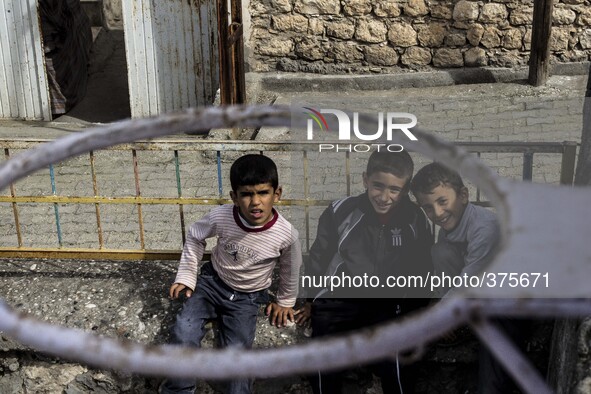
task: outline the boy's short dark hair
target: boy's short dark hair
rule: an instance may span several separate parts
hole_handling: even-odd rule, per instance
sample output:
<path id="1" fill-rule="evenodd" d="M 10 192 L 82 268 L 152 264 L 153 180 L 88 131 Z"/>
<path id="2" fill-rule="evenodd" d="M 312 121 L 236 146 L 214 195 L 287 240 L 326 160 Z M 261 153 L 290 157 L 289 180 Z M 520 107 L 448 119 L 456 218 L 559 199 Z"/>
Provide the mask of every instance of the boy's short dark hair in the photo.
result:
<path id="1" fill-rule="evenodd" d="M 378 151 L 374 151 L 371 155 L 368 160 L 366 171 L 368 177 L 377 172 L 382 172 L 392 174 L 400 178 L 411 178 L 414 170 L 414 164 L 410 155 L 405 151 L 398 152 Z"/>
<path id="2" fill-rule="evenodd" d="M 411 191 L 416 197 L 418 193 L 427 194 L 431 193 L 438 185 L 444 185 L 453 188 L 457 194 L 465 187 L 461 177 L 457 172 L 437 162 L 433 162 L 420 169 L 414 177 L 411 183 Z"/>
<path id="3" fill-rule="evenodd" d="M 266 156 L 259 154 L 247 154 L 237 159 L 232 165 L 230 171 L 230 179 L 232 190 L 235 191 L 242 186 L 249 186 L 268 183 L 272 185 L 273 189 L 277 189 L 278 185 L 278 173 L 277 168 L 273 160 Z"/>

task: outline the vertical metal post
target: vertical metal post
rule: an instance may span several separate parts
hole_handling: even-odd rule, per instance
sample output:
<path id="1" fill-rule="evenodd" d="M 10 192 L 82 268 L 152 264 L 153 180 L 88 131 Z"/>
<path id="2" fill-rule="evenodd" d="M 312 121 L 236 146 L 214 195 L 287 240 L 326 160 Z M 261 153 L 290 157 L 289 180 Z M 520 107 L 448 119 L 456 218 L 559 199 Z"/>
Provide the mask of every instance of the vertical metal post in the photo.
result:
<path id="1" fill-rule="evenodd" d="M 345 162 L 346 178 L 346 195 L 349 196 L 351 195 L 351 184 L 350 163 L 350 152 L 346 152 Z"/>
<path id="2" fill-rule="evenodd" d="M 180 172 L 179 157 L 178 150 L 174 150 L 175 166 L 177 189 L 178 198 L 182 198 L 182 190 L 181 185 Z M 180 223 L 181 227 L 182 243 L 184 246 L 186 239 L 185 229 L 184 212 L 183 206 L 182 202 L 179 206 Z"/>
<path id="3" fill-rule="evenodd" d="M 54 203 L 54 211 L 56 222 L 56 226 L 59 246 L 61 247 L 63 243 L 62 238 L 60 219 L 59 211 L 59 207 L 57 203 Z M 51 186 L 53 196 L 57 195 L 56 188 L 54 170 L 52 163 L 49 166 Z"/>
<path id="4" fill-rule="evenodd" d="M 523 180 L 526 181 L 530 181 L 532 180 L 533 172 L 533 159 L 534 153 L 532 152 L 526 152 L 524 153 L 523 162 Z"/>
<path id="5" fill-rule="evenodd" d="M 140 183 L 139 178 L 138 162 L 137 157 L 137 153 L 135 149 L 132 150 L 133 162 L 134 175 L 135 181 L 136 193 L 136 197 L 141 197 Z M 137 203 L 139 224 L 140 236 L 140 241 L 141 249 L 145 249 L 144 228 L 143 222 L 142 207 L 142 203 Z"/>
<path id="6" fill-rule="evenodd" d="M 21 233 L 19 216 L 17 204 L 16 202 L 12 202 L 13 215 L 14 217 L 16 230 L 17 240 L 18 247 L 22 247 L 22 237 Z M 10 187 L 11 198 L 15 198 L 16 194 L 14 184 L 11 182 Z M 9 149 L 5 147 L 5 155 L 6 161 L 10 159 Z"/>
<path id="7" fill-rule="evenodd" d="M 476 200 L 478 203 L 481 199 L 481 193 L 480 188 L 477 188 L 476 195 Z M 480 160 L 481 156 L 481 152 L 477 152 L 477 156 Z"/>
<path id="8" fill-rule="evenodd" d="M 303 164 L 304 186 L 304 197 L 307 202 L 309 195 L 309 164 L 308 160 L 307 151 L 303 150 Z M 309 252 L 310 248 L 310 233 L 309 206 L 306 204 L 304 211 L 305 211 L 305 222 L 306 244 L 306 251 Z"/>
<path id="9" fill-rule="evenodd" d="M 577 145 L 574 141 L 569 143 L 564 143 L 561 165 L 560 184 L 567 185 L 573 185 L 575 170 L 575 166 Z"/>
<path id="10" fill-rule="evenodd" d="M 221 151 L 217 151 L 216 157 L 217 159 L 217 165 L 218 185 L 218 190 L 219 198 L 223 198 L 223 185 L 222 180 L 221 159 Z"/>
<path id="11" fill-rule="evenodd" d="M 99 245 L 99 249 L 102 249 L 104 246 L 104 242 L 101 223 L 99 203 L 95 203 L 95 210 L 97 225 L 97 229 Z M 98 191 L 96 175 L 93 151 L 90 151 L 90 157 L 91 173 L 93 185 L 93 193 L 95 197 L 98 197 Z"/>

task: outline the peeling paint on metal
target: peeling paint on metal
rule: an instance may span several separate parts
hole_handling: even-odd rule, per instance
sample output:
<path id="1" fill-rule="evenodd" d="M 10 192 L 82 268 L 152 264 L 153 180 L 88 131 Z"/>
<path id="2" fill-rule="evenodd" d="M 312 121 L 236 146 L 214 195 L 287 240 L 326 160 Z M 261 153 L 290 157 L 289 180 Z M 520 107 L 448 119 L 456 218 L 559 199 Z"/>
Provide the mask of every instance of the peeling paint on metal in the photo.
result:
<path id="1" fill-rule="evenodd" d="M 0 56 L 0 119 L 51 120 L 51 116 L 49 92 L 43 54 L 40 24 L 36 0 L 5 0 L 0 3 Z"/>
<path id="2" fill-rule="evenodd" d="M 183 0 L 162 1 L 148 0 L 141 0 L 136 2 L 123 2 L 123 12 L 130 93 L 131 110 L 133 118 L 152 116 L 185 108 L 212 104 L 219 84 L 217 67 L 217 19 L 210 14 L 215 11 L 214 0 L 207 0 L 202 3 Z"/>

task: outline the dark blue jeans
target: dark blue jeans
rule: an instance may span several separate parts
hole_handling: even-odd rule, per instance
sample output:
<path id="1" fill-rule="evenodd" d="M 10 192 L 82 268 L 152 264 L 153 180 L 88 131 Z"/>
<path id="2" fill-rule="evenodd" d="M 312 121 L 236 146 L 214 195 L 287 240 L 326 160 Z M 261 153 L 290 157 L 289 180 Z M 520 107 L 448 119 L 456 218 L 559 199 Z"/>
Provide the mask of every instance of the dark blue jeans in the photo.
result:
<path id="1" fill-rule="evenodd" d="M 246 293 L 233 290 L 223 282 L 214 270 L 212 264 L 208 262 L 203 265 L 195 291 L 191 297 L 187 299 L 176 319 L 172 334 L 172 343 L 181 345 L 199 348 L 205 333 L 204 325 L 210 320 L 217 319 L 219 330 L 219 343 L 222 347 L 233 346 L 244 348 L 251 348 L 253 343 L 256 329 L 256 320 L 261 305 L 268 303 L 268 294 L 266 290 L 250 293 Z M 166 379 L 161 388 L 161 393 L 194 393 L 196 383 L 195 379 Z M 252 379 L 240 379 L 226 382 L 224 386 L 224 392 L 230 394 L 252 393 Z"/>
<path id="2" fill-rule="evenodd" d="M 512 393 L 517 387 L 513 380 L 500 363 L 485 346 L 482 342 L 480 345 L 479 358 L 478 394 L 499 394 Z M 526 349 L 528 335 L 531 330 L 531 320 L 527 319 L 522 319 L 502 317 L 494 319 L 493 322 L 523 353 Z"/>
<path id="3" fill-rule="evenodd" d="M 313 301 L 311 315 L 312 329 L 312 337 L 316 338 L 331 335 L 339 334 L 383 323 L 397 317 L 397 306 L 400 300 L 394 299 L 319 299 Z M 368 366 L 372 373 L 380 378 L 383 394 L 414 393 L 414 388 L 417 372 L 417 368 L 413 365 L 400 365 L 395 362 L 387 361 L 379 361 Z M 333 372 L 319 372 L 308 377 L 314 394 L 340 394 L 344 392 L 343 384 L 344 370 Z"/>

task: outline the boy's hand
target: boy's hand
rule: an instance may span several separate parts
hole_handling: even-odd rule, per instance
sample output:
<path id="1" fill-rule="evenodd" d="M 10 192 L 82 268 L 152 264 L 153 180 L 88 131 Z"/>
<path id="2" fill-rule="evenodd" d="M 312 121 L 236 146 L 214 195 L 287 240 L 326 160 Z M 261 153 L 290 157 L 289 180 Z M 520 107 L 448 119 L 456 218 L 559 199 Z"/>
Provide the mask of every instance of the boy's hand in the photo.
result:
<path id="1" fill-rule="evenodd" d="M 185 295 L 187 298 L 191 297 L 191 296 L 193 292 L 190 288 L 180 283 L 175 283 L 170 287 L 169 294 L 169 295 L 171 299 L 178 299 L 182 291 L 186 289 Z"/>
<path id="2" fill-rule="evenodd" d="M 311 322 L 311 304 L 310 302 L 306 302 L 303 306 L 294 313 L 295 319 L 295 323 L 301 326 L 308 327 L 310 326 Z"/>
<path id="3" fill-rule="evenodd" d="M 294 322 L 294 313 L 293 308 L 289 307 L 282 307 L 277 304 L 272 302 L 267 306 L 266 310 L 266 314 L 269 318 L 271 325 L 278 327 L 286 327 L 288 320 Z"/>

